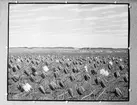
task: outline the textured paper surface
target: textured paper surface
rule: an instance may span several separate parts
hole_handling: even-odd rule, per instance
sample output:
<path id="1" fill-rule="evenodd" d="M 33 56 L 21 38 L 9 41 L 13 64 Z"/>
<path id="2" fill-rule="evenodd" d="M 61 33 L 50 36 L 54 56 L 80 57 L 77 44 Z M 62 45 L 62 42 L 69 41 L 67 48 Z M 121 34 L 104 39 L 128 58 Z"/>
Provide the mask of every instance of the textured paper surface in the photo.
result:
<path id="1" fill-rule="evenodd" d="M 130 3 L 131 7 L 130 12 L 131 25 L 130 34 L 130 92 L 130 101 L 128 102 L 93 102 L 76 102 L 78 103 L 72 102 L 68 102 L 67 104 L 85 104 L 95 105 L 93 104 L 100 105 L 114 105 L 118 104 L 123 105 L 135 105 L 137 101 L 136 102 L 137 92 L 137 82 L 136 75 L 137 77 L 136 64 L 137 58 L 136 54 L 137 50 L 137 35 L 136 37 L 137 29 L 137 25 L 135 23 L 137 20 L 137 16 L 136 12 L 137 8 L 137 2 L 133 1 L 132 1 L 121 0 L 117 2 L 126 3 Z M 1 77 L 0 75 L 1 85 L 0 89 L 1 93 L 1 104 L 4 105 L 16 105 L 20 104 L 22 105 L 26 104 L 30 105 L 37 104 L 35 105 L 48 104 L 55 104 L 55 102 L 13 102 L 7 101 L 7 95 L 6 97 L 7 87 L 7 52 L 6 47 L 7 43 L 8 27 L 8 1 L 1 0 L 0 3 L 0 44 L 1 52 L 0 56 L 1 60 L 0 59 L 1 67 Z M 96 1 L 89 1 L 92 2 L 108 2 L 107 0 L 102 1 L 98 0 Z M 64 102 L 56 102 L 56 104 L 62 104 L 62 105 L 67 103 Z M 109 0 L 109 2 L 113 2 L 115 2 L 111 0 L 111 1 Z M 64 1 L 60 1 L 58 2 L 62 2 Z"/>

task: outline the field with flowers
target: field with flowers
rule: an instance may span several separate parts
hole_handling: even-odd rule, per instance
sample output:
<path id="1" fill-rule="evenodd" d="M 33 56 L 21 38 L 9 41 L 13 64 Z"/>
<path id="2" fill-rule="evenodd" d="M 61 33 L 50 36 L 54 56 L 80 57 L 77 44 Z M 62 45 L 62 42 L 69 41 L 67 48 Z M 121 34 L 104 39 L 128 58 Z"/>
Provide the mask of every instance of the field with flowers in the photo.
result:
<path id="1" fill-rule="evenodd" d="M 105 101 L 112 100 L 117 100 L 115 101 L 124 100 L 129 100 L 129 64 L 128 49 L 104 49 L 100 48 L 96 49 L 76 49 L 70 48 L 66 49 L 60 48 L 9 48 L 9 52 L 7 68 L 7 74 L 8 78 L 7 82 L 8 92 L 8 100 L 48 100 L 89 100 L 93 101 L 98 100 L 96 101 L 107 100 Z"/>

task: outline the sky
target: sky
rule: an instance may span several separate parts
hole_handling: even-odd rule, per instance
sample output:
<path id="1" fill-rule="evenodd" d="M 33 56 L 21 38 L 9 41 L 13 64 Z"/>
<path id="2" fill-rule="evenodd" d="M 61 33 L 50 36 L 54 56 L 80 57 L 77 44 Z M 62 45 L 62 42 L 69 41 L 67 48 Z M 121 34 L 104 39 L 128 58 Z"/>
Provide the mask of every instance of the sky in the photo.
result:
<path id="1" fill-rule="evenodd" d="M 128 46 L 128 7 L 127 5 L 105 4 L 10 4 L 9 15 L 9 47 L 75 47 L 79 48 L 86 47 L 91 47 L 97 48 L 95 47 L 112 48 L 127 48 Z"/>

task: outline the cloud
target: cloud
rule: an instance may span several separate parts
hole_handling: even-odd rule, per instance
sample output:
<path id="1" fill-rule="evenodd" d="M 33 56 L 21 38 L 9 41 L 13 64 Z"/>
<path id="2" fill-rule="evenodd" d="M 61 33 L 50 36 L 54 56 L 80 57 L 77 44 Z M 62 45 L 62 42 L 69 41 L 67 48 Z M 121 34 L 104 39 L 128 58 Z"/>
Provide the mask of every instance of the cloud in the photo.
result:
<path id="1" fill-rule="evenodd" d="M 85 20 L 97 20 L 101 18 L 98 17 L 89 17 L 85 18 Z"/>
<path id="2" fill-rule="evenodd" d="M 45 7 L 40 7 L 40 4 L 39 6 L 39 7 L 38 7 L 34 9 L 35 8 L 29 9 L 26 11 L 35 12 L 47 10 L 53 10 L 51 9 L 56 10 L 58 10 L 72 7 L 75 7 L 79 4 L 63 4 L 65 5 L 61 4 L 54 4 L 52 5 L 48 6 L 50 5 L 46 6 L 45 4 Z"/>
<path id="3" fill-rule="evenodd" d="M 106 10 L 106 9 L 109 10 L 107 9 L 120 8 L 128 6 L 126 5 L 108 5 L 104 6 L 98 7 L 93 7 L 92 10 L 93 11 Z"/>
<path id="4" fill-rule="evenodd" d="M 34 22 L 35 18 L 30 18 L 32 17 L 26 18 L 21 17 L 23 18 L 11 19 L 10 20 L 10 24 L 12 24 L 13 22 L 13 24 L 17 23 L 25 24 L 27 22 L 27 23 Z M 25 22 L 25 23 L 24 23 L 24 22 Z"/>
<path id="5" fill-rule="evenodd" d="M 27 7 L 33 7 L 35 5 L 33 4 L 10 4 L 10 12 L 26 12 L 26 11 L 30 9 Z"/>
<path id="6" fill-rule="evenodd" d="M 69 11 L 78 12 L 90 12 L 91 11 L 92 13 L 92 8 L 78 8 L 80 7 L 77 8 L 69 9 Z"/>
<path id="7" fill-rule="evenodd" d="M 110 18 L 121 17 L 128 17 L 128 12 L 124 12 L 120 14 L 117 14 L 106 16 L 106 18 Z"/>
<path id="8" fill-rule="evenodd" d="M 97 33 L 111 33 L 111 34 L 114 33 L 119 33 L 117 34 L 121 33 L 125 33 L 126 32 L 127 34 L 128 30 L 127 29 L 123 29 L 119 30 L 121 29 L 113 30 L 105 29 L 107 30 L 96 30 Z M 110 34 L 108 34 L 108 35 L 109 35 Z"/>
<path id="9" fill-rule="evenodd" d="M 77 8 L 73 8 L 75 9 L 70 9 L 70 11 L 76 12 L 80 12 L 89 11 L 91 9 L 85 9 Z"/>
<path id="10" fill-rule="evenodd" d="M 56 34 L 53 32 L 43 32 L 43 34 L 47 35 L 51 34 L 50 35 Z"/>
<path id="11" fill-rule="evenodd" d="M 107 16 L 101 17 L 88 17 L 84 19 L 86 20 L 101 20 L 113 18 L 122 18 L 120 17 L 126 18 L 127 17 L 128 19 L 128 12 L 124 12 L 120 14 L 115 14 L 111 15 L 113 14 Z M 124 18 L 124 20 L 125 20 L 125 19 Z M 113 20 L 112 19 L 112 21 L 113 21 Z"/>
<path id="12" fill-rule="evenodd" d="M 50 17 L 46 16 L 41 16 L 39 17 L 38 17 L 34 20 L 38 21 L 47 20 L 53 20 L 64 19 L 61 17 L 52 17 L 48 16 Z"/>
<path id="13" fill-rule="evenodd" d="M 24 13 L 26 14 L 22 13 L 17 13 L 19 14 L 15 15 L 11 13 L 10 17 L 9 15 L 10 19 L 18 18 L 25 17 L 26 17 L 26 18 L 31 16 L 31 17 L 35 14 L 33 13 Z"/>
<path id="14" fill-rule="evenodd" d="M 67 22 L 75 21 L 79 21 L 83 19 L 78 18 L 74 18 L 72 19 L 64 20 Z"/>
<path id="15" fill-rule="evenodd" d="M 49 8 L 47 7 L 38 7 L 40 8 L 35 8 L 27 9 L 28 12 L 36 12 L 43 11 Z"/>
<path id="16" fill-rule="evenodd" d="M 91 30 L 93 28 L 89 27 L 85 27 L 81 28 L 76 28 L 71 30 L 77 30 L 75 31 L 80 30 L 85 30 L 90 29 Z"/>
<path id="17" fill-rule="evenodd" d="M 79 5 L 77 4 L 56 4 L 58 5 L 48 6 L 48 9 L 62 9 L 66 8 L 75 7 Z"/>
<path id="18" fill-rule="evenodd" d="M 102 14 L 106 14 L 115 13 L 115 11 L 113 10 L 109 10 L 107 11 L 103 11 Z"/>
<path id="19" fill-rule="evenodd" d="M 124 22 L 122 23 L 128 22 L 128 18 L 123 18 L 125 19 L 119 19 L 111 21 L 114 25 L 114 23 L 119 23 Z"/>
<path id="20" fill-rule="evenodd" d="M 88 12 L 86 11 L 95 12 L 93 11 L 97 12 L 95 11 L 105 10 L 109 10 L 103 13 L 113 13 L 116 11 L 112 10 L 114 11 L 108 9 L 118 8 L 122 8 L 128 6 L 126 5 L 108 5 L 104 6 L 100 5 L 101 6 L 90 8 L 82 8 L 76 7 L 68 10 L 71 10 L 69 11 L 80 12 Z M 86 6 L 90 7 L 95 6 L 93 4 L 91 5 L 87 4 L 89 5 L 80 6 L 83 7 L 88 7 Z"/>
<path id="21" fill-rule="evenodd" d="M 39 24 L 37 23 L 31 24 L 27 24 L 25 23 L 23 24 L 9 24 L 9 29 L 13 31 L 18 30 L 19 30 L 26 28 L 24 29 L 28 28 L 26 29 L 35 28 L 39 27 Z"/>
<path id="22" fill-rule="evenodd" d="M 30 23 L 30 22 L 34 23 L 38 23 L 40 21 L 52 20 L 56 20 L 60 19 L 60 20 L 64 18 L 60 17 L 56 17 L 44 16 L 39 16 L 33 17 L 35 16 L 30 16 L 26 17 L 25 15 L 24 18 L 22 14 L 22 17 L 18 18 L 12 18 L 10 19 L 10 23 L 16 23 L 14 22 L 19 23 L 17 22 L 24 24 L 24 22 L 27 23 L 25 22 Z"/>
<path id="23" fill-rule="evenodd" d="M 120 26 L 120 27 L 125 26 L 127 27 L 128 26 L 127 22 L 126 24 L 111 24 L 107 23 L 106 25 L 101 25 L 93 28 L 98 28 L 96 29 L 100 28 L 104 28 L 102 29 L 106 28 L 104 29 L 111 28 L 115 27 L 116 28 Z"/>
<path id="24" fill-rule="evenodd" d="M 68 22 L 75 21 L 88 20 L 97 20 L 102 18 L 96 17 L 86 17 L 84 18 L 75 18 L 66 20 L 64 20 Z M 89 23 L 92 24 L 94 23 Z"/>
<path id="25" fill-rule="evenodd" d="M 12 9 L 19 10 L 17 9 L 22 8 L 26 6 L 28 4 L 10 4 L 10 9 Z"/>

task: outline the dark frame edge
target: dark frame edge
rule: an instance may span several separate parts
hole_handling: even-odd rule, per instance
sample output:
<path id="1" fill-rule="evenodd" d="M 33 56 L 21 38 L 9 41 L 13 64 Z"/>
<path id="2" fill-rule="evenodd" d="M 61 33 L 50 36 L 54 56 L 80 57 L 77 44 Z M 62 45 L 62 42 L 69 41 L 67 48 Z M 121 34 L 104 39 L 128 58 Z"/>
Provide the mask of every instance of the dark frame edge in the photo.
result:
<path id="1" fill-rule="evenodd" d="M 9 86 L 8 81 L 9 76 L 8 73 L 8 69 L 9 57 L 9 13 L 10 3 L 8 1 L 8 25 L 7 29 L 8 27 L 7 36 L 7 95 L 6 93 L 7 97 L 7 101 L 9 101 L 8 96 L 9 91 L 8 90 L 8 84 Z"/>
<path id="2" fill-rule="evenodd" d="M 130 100 L 130 3 L 128 3 L 128 70 L 129 68 L 128 75 L 128 81 L 129 79 L 128 84 L 129 84 L 128 87 L 129 91 L 128 92 L 128 100 Z"/>
<path id="3" fill-rule="evenodd" d="M 102 2 L 104 1 L 100 2 L 93 2 L 85 1 L 81 2 L 83 1 L 78 2 L 74 1 L 73 2 L 71 1 L 72 2 L 66 1 L 49 1 L 51 2 L 47 1 L 43 2 L 45 1 L 38 2 L 36 1 L 32 2 L 34 1 L 28 1 L 30 2 L 26 1 L 27 2 L 19 1 L 9 1 L 9 4 L 45 4 L 43 3 L 48 4 L 118 4 L 123 5 L 121 4 L 125 5 L 129 5 L 130 4 L 125 2 L 125 3 L 116 2 L 118 3 L 112 2 Z"/>

